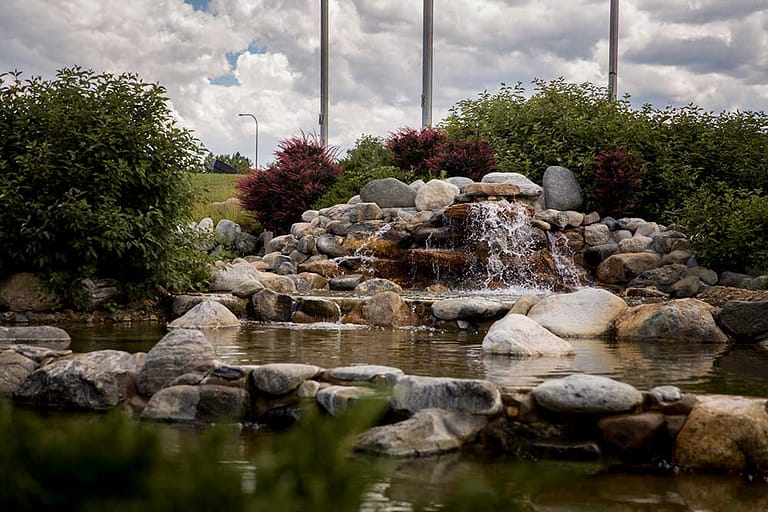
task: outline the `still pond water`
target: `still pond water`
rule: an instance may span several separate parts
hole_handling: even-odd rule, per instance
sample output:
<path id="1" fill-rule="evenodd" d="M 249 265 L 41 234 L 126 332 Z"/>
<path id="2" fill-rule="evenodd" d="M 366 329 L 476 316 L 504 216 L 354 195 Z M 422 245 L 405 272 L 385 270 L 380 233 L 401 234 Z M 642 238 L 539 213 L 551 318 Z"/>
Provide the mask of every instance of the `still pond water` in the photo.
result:
<path id="1" fill-rule="evenodd" d="M 386 330 L 328 324 L 298 325 L 251 324 L 234 330 L 211 331 L 210 337 L 221 360 L 233 364 L 260 364 L 276 362 L 305 363 L 328 367 L 365 363 L 396 366 L 408 374 L 486 379 L 501 385 L 534 385 L 544 380 L 581 372 L 608 376 L 643 389 L 672 383 L 687 392 L 738 394 L 768 396 L 768 352 L 755 347 L 688 343 L 617 343 L 604 340 L 573 340 L 577 355 L 571 358 L 519 360 L 481 354 L 482 335 L 457 334 L 421 329 Z M 637 474 L 584 464 L 481 459 L 464 453 L 447 456 L 407 461 L 377 461 L 387 477 L 373 480 L 363 510 L 409 510 L 412 503 L 425 499 L 438 503 L 442 495 L 468 477 L 479 478 L 517 509 L 549 511 L 749 511 L 768 510 L 768 483 L 749 482 L 735 476 L 676 474 Z M 68 329 L 73 339 L 72 349 L 79 352 L 111 348 L 132 351 L 147 351 L 166 331 L 156 326 L 125 327 L 75 327 Z M 256 450 L 261 442 L 279 442 L 279 436 L 239 433 L 233 441 L 245 453 Z M 178 443 L 190 442 L 189 431 L 177 429 Z"/>

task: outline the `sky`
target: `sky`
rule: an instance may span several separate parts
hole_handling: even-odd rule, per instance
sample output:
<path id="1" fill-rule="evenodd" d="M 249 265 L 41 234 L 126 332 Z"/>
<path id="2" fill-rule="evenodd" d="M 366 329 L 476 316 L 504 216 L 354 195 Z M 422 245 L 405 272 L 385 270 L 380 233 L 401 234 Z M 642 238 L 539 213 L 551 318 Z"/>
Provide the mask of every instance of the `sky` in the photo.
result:
<path id="1" fill-rule="evenodd" d="M 238 113 L 252 113 L 258 120 L 260 166 L 270 161 L 279 141 L 302 133 L 319 134 L 320 88 L 320 0 L 0 0 L 0 72 L 17 70 L 51 79 L 59 69 L 76 65 L 102 72 L 137 72 L 146 81 L 165 85 L 175 117 L 215 154 L 239 153 L 254 159 L 256 122 Z M 694 103 L 708 110 L 765 110 L 768 103 L 768 2 L 764 0 L 620 0 L 618 92 L 630 94 L 635 107 L 648 102 L 657 107 Z M 501 83 L 530 85 L 534 78 L 607 85 L 610 0 L 434 0 L 433 123 L 438 124 L 458 100 L 477 97 L 482 90 L 497 91 Z M 329 141 L 342 156 L 363 133 L 384 137 L 402 127 L 421 127 L 422 0 L 330 0 Z"/>

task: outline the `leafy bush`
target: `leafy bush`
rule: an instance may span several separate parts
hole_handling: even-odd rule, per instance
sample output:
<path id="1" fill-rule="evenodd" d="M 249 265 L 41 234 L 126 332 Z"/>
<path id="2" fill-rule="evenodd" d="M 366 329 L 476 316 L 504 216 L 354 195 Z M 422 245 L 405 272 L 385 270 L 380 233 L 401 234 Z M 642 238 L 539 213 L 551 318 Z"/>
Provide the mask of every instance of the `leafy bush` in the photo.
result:
<path id="1" fill-rule="evenodd" d="M 624 149 L 616 149 L 603 152 L 596 156 L 594 162 L 594 199 L 599 211 L 604 215 L 626 216 L 635 213 L 640 204 L 642 183 L 641 167 L 637 161 L 630 152 Z"/>
<path id="2" fill-rule="evenodd" d="M 722 183 L 700 189 L 686 198 L 682 206 L 671 213 L 685 229 L 690 238 L 693 250 L 699 263 L 717 270 L 732 270 L 745 271 L 750 269 L 762 273 L 768 273 L 768 195 L 763 194 L 761 190 L 733 189 Z"/>
<path id="3" fill-rule="evenodd" d="M 188 221 L 192 192 L 187 171 L 199 162 L 201 149 L 190 133 L 177 127 L 161 86 L 142 82 L 136 74 L 98 74 L 78 68 L 60 70 L 51 82 L 37 77 L 22 82 L 19 72 L 0 76 L 0 196 L 0 275 L 27 270 L 46 276 L 54 287 L 65 288 L 76 278 L 90 276 L 115 278 L 139 291 L 159 284 L 171 288 L 198 284 L 201 260 L 190 252 L 179 227 Z"/>
<path id="4" fill-rule="evenodd" d="M 231 154 L 223 154 L 215 155 L 209 152 L 204 161 L 202 172 L 218 174 L 218 172 L 213 169 L 213 161 L 214 159 L 222 161 L 230 166 L 239 174 L 246 174 L 252 167 L 252 161 L 238 152 Z"/>
<path id="5" fill-rule="evenodd" d="M 392 154 L 392 160 L 395 166 L 405 171 L 412 171 L 419 176 L 427 176 L 431 174 L 427 164 L 427 160 L 436 155 L 447 141 L 447 136 L 442 130 L 431 128 L 426 128 L 419 130 L 412 128 L 403 128 L 390 135 L 386 142 L 386 146 Z"/>
<path id="6" fill-rule="evenodd" d="M 303 134 L 299 137 L 295 137 L 281 141 L 275 154 L 275 161 L 264 169 L 252 171 L 237 183 L 240 203 L 245 208 L 254 212 L 257 219 L 265 229 L 284 233 L 289 231 L 291 224 L 297 221 L 302 213 L 306 210 L 331 186 L 342 171 L 335 159 L 334 150 L 323 145 L 317 138 Z"/>
<path id="7" fill-rule="evenodd" d="M 444 172 L 447 176 L 464 176 L 479 182 L 485 174 L 496 171 L 495 160 L 492 148 L 487 141 L 479 139 L 448 140 L 439 150 L 437 154 L 427 159 L 426 163 L 431 175 L 437 176 Z"/>
<path id="8" fill-rule="evenodd" d="M 339 163 L 343 170 L 344 174 L 352 174 L 363 173 L 371 169 L 388 166 L 392 166 L 392 156 L 382 139 L 369 135 L 363 135 L 355 142 L 355 147 L 347 151 L 347 154 Z"/>

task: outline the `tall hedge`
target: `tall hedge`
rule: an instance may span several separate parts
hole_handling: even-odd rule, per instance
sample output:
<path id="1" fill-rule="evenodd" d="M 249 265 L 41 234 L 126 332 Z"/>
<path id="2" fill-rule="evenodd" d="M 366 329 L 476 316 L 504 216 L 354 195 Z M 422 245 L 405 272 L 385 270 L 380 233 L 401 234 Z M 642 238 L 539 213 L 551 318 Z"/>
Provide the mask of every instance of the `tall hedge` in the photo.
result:
<path id="1" fill-rule="evenodd" d="M 66 287 L 72 279 L 85 276 L 112 277 L 133 287 L 145 288 L 157 284 L 176 289 L 191 287 L 205 277 L 201 259 L 184 242 L 183 227 L 191 205 L 192 191 L 186 171 L 199 165 L 200 147 L 188 131 L 177 127 L 162 86 L 143 82 L 137 75 L 100 73 L 75 67 L 60 70 L 52 80 L 35 77 L 24 81 L 19 72 L 0 74 L 0 253 L 0 276 L 19 271 L 31 271 L 48 277 L 53 287 Z"/>

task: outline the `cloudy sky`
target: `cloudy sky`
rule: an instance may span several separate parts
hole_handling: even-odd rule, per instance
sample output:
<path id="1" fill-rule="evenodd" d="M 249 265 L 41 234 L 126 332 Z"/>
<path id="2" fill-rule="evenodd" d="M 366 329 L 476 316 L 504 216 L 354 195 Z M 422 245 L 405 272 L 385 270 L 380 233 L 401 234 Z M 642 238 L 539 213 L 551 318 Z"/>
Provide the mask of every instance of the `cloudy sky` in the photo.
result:
<path id="1" fill-rule="evenodd" d="M 110 72 L 136 71 L 146 80 L 166 85 L 176 115 L 213 153 L 241 153 L 253 158 L 255 122 L 237 115 L 241 112 L 255 113 L 259 123 L 259 164 L 269 162 L 278 140 L 303 132 L 319 133 L 319 0 L 0 0 L 0 72 L 21 69 L 25 74 L 52 77 L 57 69 L 74 65 Z M 768 2 L 764 0 L 620 0 L 619 94 L 629 93 L 636 106 L 648 102 L 660 107 L 693 102 L 715 112 L 726 109 L 765 110 L 768 103 Z M 438 122 L 458 99 L 473 98 L 482 90 L 496 91 L 500 84 L 561 77 L 572 82 L 590 81 L 602 86 L 607 83 L 609 0 L 434 0 L 434 122 Z M 330 0 L 330 142 L 345 151 L 363 133 L 383 136 L 403 126 L 420 126 L 422 0 Z"/>

